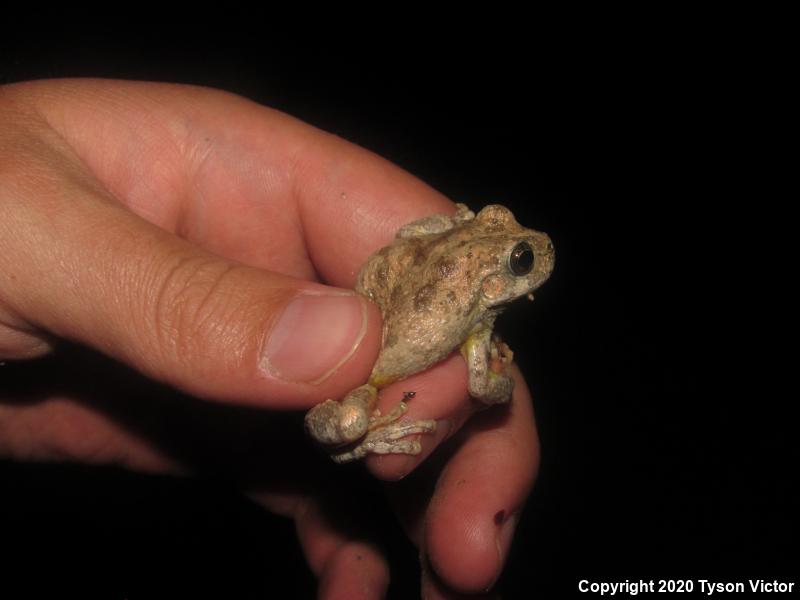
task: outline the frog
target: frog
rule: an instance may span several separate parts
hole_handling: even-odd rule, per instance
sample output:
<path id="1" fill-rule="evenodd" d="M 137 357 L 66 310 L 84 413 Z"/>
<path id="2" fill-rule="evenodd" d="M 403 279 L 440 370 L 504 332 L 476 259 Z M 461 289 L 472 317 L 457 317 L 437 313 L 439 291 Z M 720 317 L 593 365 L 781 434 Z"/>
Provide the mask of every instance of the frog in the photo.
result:
<path id="1" fill-rule="evenodd" d="M 404 225 L 397 232 L 393 242 L 370 255 L 358 274 L 355 291 L 379 306 L 383 319 L 382 339 L 379 354 L 366 383 L 349 392 L 340 402 L 330 398 L 312 408 L 305 416 L 305 430 L 311 438 L 326 448 L 335 463 L 353 462 L 370 454 L 420 454 L 419 435 L 436 431 L 436 420 L 409 420 L 402 418 L 414 393 L 406 393 L 392 410 L 383 415 L 377 408 L 378 392 L 388 385 L 425 370 L 459 350 L 467 363 L 469 396 L 485 406 L 509 403 L 515 383 L 508 372 L 514 352 L 493 333 L 495 319 L 515 299 L 526 297 L 533 301 L 533 293 L 549 278 L 555 263 L 554 245 L 547 234 L 520 226 L 510 209 L 498 204 L 487 205 L 476 214 L 463 204 L 456 204 L 455 215 L 433 214 Z"/>

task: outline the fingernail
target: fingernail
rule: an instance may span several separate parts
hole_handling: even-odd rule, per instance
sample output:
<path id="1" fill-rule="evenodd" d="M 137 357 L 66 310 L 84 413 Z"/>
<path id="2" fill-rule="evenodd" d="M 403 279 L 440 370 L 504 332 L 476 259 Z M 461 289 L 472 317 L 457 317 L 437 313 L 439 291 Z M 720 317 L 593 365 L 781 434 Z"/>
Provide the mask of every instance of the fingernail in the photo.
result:
<path id="1" fill-rule="evenodd" d="M 502 564 L 507 556 L 514 534 L 519 518 L 519 511 L 509 514 L 504 511 L 499 511 L 495 516 L 495 523 L 499 526 L 496 538 L 497 548 L 499 557 Z"/>
<path id="2" fill-rule="evenodd" d="M 304 294 L 296 297 L 288 304 L 268 335 L 262 355 L 261 368 L 271 376 L 285 381 L 317 384 L 325 380 L 353 355 L 364 336 L 367 324 L 367 309 L 364 299 L 354 294 L 332 295 L 316 295 Z"/>

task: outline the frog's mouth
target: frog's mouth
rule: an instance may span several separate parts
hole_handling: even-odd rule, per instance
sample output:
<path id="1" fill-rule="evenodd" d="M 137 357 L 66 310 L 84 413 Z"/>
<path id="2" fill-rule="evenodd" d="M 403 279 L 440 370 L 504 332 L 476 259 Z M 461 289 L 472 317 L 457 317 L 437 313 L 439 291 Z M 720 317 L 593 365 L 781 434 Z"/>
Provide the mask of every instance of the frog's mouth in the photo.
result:
<path id="1" fill-rule="evenodd" d="M 525 298 L 529 301 L 534 301 L 534 295 L 533 291 L 528 292 L 528 293 L 521 296 L 497 302 L 496 304 L 493 304 L 489 307 L 495 310 L 499 312 L 497 313 L 504 311 L 505 309 L 521 299 L 521 298 Z"/>

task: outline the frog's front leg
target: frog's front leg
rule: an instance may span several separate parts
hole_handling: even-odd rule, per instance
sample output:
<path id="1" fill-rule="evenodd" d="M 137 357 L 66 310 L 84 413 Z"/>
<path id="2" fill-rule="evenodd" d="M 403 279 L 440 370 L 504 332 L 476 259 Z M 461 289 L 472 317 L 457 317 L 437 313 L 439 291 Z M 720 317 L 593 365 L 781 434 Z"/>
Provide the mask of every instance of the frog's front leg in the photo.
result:
<path id="1" fill-rule="evenodd" d="M 506 372 L 508 366 L 513 358 L 513 353 L 507 345 L 492 335 L 492 328 L 490 324 L 479 328 L 470 335 L 461 347 L 461 351 L 466 360 L 468 368 L 468 390 L 471 396 L 488 405 L 494 404 L 505 403 L 509 401 L 514 387 L 514 381 Z"/>
<path id="2" fill-rule="evenodd" d="M 310 436 L 320 443 L 335 448 L 331 453 L 331 458 L 336 462 L 342 463 L 359 459 L 371 453 L 380 454 L 418 454 L 422 451 L 419 441 L 401 439 L 413 434 L 428 433 L 435 431 L 436 423 L 433 419 L 407 422 L 397 422 L 407 409 L 405 402 L 401 402 L 389 413 L 382 415 L 375 407 L 377 399 L 377 388 L 370 384 L 365 384 L 349 393 L 340 403 L 330 399 L 313 408 L 305 417 L 305 427 Z"/>
<path id="3" fill-rule="evenodd" d="M 438 214 L 431 215 L 412 222 L 405 225 L 399 229 L 396 235 L 399 238 L 404 239 L 425 236 L 431 234 L 442 233 L 450 230 L 454 227 L 462 224 L 475 218 L 475 214 L 464 204 L 458 203 L 456 206 L 456 214 L 452 217 L 446 215 Z"/>

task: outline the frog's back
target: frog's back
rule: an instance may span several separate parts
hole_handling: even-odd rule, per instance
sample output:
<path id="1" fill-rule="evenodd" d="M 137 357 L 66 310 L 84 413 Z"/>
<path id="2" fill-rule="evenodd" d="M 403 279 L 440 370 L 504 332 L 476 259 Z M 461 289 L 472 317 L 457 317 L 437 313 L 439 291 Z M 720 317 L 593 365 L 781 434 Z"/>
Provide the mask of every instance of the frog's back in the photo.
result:
<path id="1" fill-rule="evenodd" d="M 379 305 L 384 321 L 382 349 L 373 371 L 372 380 L 379 386 L 400 379 L 425 369 L 448 356 L 467 338 L 479 313 L 474 294 L 464 292 L 471 284 L 459 270 L 459 264 L 450 257 L 450 246 L 444 238 L 447 234 L 435 234 L 400 241 L 377 252 L 362 269 L 356 289 Z"/>

